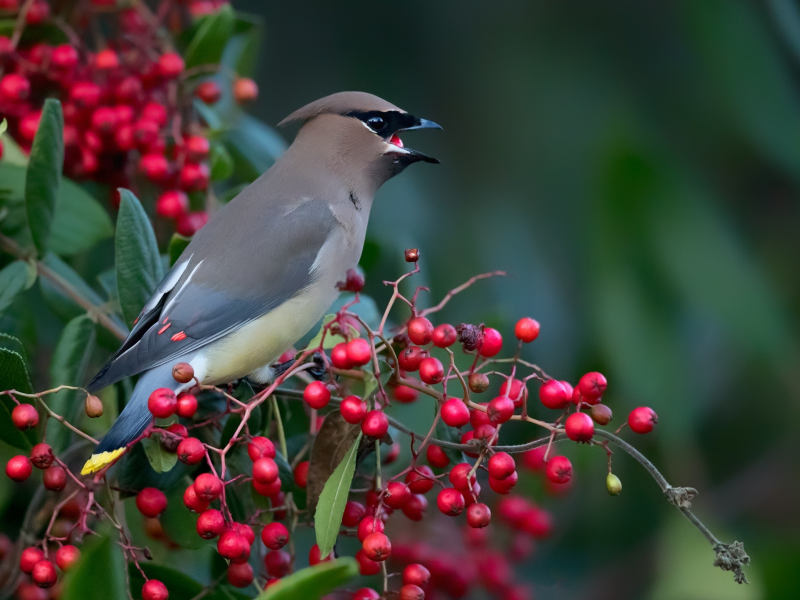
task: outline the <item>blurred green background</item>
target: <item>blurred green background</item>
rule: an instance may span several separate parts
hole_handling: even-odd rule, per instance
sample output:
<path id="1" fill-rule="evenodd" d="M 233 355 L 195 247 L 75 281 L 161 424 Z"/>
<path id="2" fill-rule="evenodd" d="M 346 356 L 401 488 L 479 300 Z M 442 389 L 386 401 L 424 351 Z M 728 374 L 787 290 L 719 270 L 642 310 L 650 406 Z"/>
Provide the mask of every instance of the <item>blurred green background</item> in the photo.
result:
<path id="1" fill-rule="evenodd" d="M 473 274 L 503 268 L 510 277 L 481 283 L 452 303 L 444 316 L 454 322 L 486 320 L 511 338 L 513 321 L 526 314 L 542 322 L 542 335 L 525 353 L 556 376 L 574 380 L 590 368 L 605 371 L 610 383 L 606 399 L 620 421 L 635 405 L 651 405 L 661 417 L 657 434 L 633 441 L 649 453 L 673 484 L 698 487 L 695 510 L 725 541 L 742 540 L 753 560 L 746 588 L 712 567 L 713 553 L 700 534 L 662 499 L 655 484 L 626 456 L 613 463 L 626 488 L 618 499 L 606 496 L 602 452 L 580 447 L 569 451 L 580 466 L 571 495 L 541 501 L 557 513 L 557 533 L 521 571 L 542 599 L 721 599 L 796 598 L 800 589 L 800 461 L 794 443 L 800 396 L 797 316 L 800 305 L 800 25 L 797 2 L 736 0 L 634 1 L 366 2 L 270 2 L 240 0 L 233 6 L 263 15 L 267 34 L 258 58 L 257 80 L 262 92 L 253 113 L 272 125 L 304 103 L 333 92 L 352 89 L 373 92 L 417 115 L 442 123 L 445 132 L 408 133 L 405 142 L 443 160 L 440 167 L 416 166 L 383 188 L 373 210 L 364 262 L 370 291 L 381 303 L 389 294 L 379 282 L 403 268 L 401 249 L 414 245 L 423 249 L 423 279 L 435 299 Z"/>

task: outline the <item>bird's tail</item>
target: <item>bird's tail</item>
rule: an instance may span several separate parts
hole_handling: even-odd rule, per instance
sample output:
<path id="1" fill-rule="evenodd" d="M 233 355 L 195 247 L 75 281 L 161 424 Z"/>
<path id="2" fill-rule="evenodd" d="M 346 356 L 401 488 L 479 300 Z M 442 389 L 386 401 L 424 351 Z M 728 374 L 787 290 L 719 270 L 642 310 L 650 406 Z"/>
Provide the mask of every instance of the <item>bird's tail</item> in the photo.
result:
<path id="1" fill-rule="evenodd" d="M 146 428 L 150 422 L 152 416 L 148 408 L 148 399 L 151 393 L 156 389 L 165 387 L 177 391 L 186 386 L 175 381 L 172 375 L 172 363 L 167 363 L 146 372 L 141 376 L 136 385 L 130 399 L 122 412 L 85 464 L 81 472 L 84 475 L 96 472 L 113 462 L 125 452 L 127 445 L 138 437 Z"/>

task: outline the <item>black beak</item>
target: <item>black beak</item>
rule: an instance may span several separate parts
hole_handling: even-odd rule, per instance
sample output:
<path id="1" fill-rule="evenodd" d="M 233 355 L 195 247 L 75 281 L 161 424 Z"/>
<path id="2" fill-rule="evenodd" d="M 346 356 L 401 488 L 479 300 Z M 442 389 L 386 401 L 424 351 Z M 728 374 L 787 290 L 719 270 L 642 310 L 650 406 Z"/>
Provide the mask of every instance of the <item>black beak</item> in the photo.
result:
<path id="1" fill-rule="evenodd" d="M 439 160 L 416 150 L 410 148 L 406 148 L 407 152 L 406 157 L 412 162 L 422 161 L 434 164 L 440 164 Z M 398 131 L 407 131 L 423 129 L 429 129 L 444 130 L 441 126 L 434 122 L 429 120 L 417 118 L 412 126 L 404 128 Z"/>

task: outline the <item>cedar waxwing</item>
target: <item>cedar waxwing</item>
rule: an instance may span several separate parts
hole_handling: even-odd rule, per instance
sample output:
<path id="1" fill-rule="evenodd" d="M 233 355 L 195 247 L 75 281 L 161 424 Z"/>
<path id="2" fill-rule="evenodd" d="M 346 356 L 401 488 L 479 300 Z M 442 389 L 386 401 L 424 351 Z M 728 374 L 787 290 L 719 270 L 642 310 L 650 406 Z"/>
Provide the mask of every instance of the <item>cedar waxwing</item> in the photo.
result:
<path id="1" fill-rule="evenodd" d="M 147 404 L 152 390 L 165 387 L 179 393 L 193 384 L 178 384 L 171 375 L 176 362 L 191 363 L 197 380 L 204 384 L 223 384 L 245 377 L 262 384 L 273 378 L 271 364 L 311 329 L 323 316 L 338 296 L 337 283 L 346 279 L 346 270 L 356 267 L 360 258 L 374 196 L 382 184 L 414 162 L 440 162 L 415 150 L 405 148 L 396 133 L 410 129 L 441 128 L 433 122 L 417 118 L 373 95 L 360 92 L 344 92 L 325 97 L 291 114 L 280 125 L 299 120 L 303 124 L 290 148 L 269 170 L 215 214 L 195 236 L 147 302 L 123 345 L 87 387 L 93 392 L 127 377 L 142 373 L 124 410 L 83 468 L 82 474 L 95 472 L 114 461 L 145 430 L 151 419 Z"/>

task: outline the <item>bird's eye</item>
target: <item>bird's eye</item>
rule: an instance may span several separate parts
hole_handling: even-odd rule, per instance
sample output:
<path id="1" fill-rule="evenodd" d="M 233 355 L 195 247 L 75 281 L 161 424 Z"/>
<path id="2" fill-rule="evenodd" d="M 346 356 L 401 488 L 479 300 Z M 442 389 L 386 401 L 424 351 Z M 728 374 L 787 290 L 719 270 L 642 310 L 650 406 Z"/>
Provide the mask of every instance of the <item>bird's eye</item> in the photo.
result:
<path id="1" fill-rule="evenodd" d="M 381 117 L 372 117 L 367 120 L 367 126 L 371 129 L 376 133 L 383 129 L 386 125 L 386 121 Z"/>

